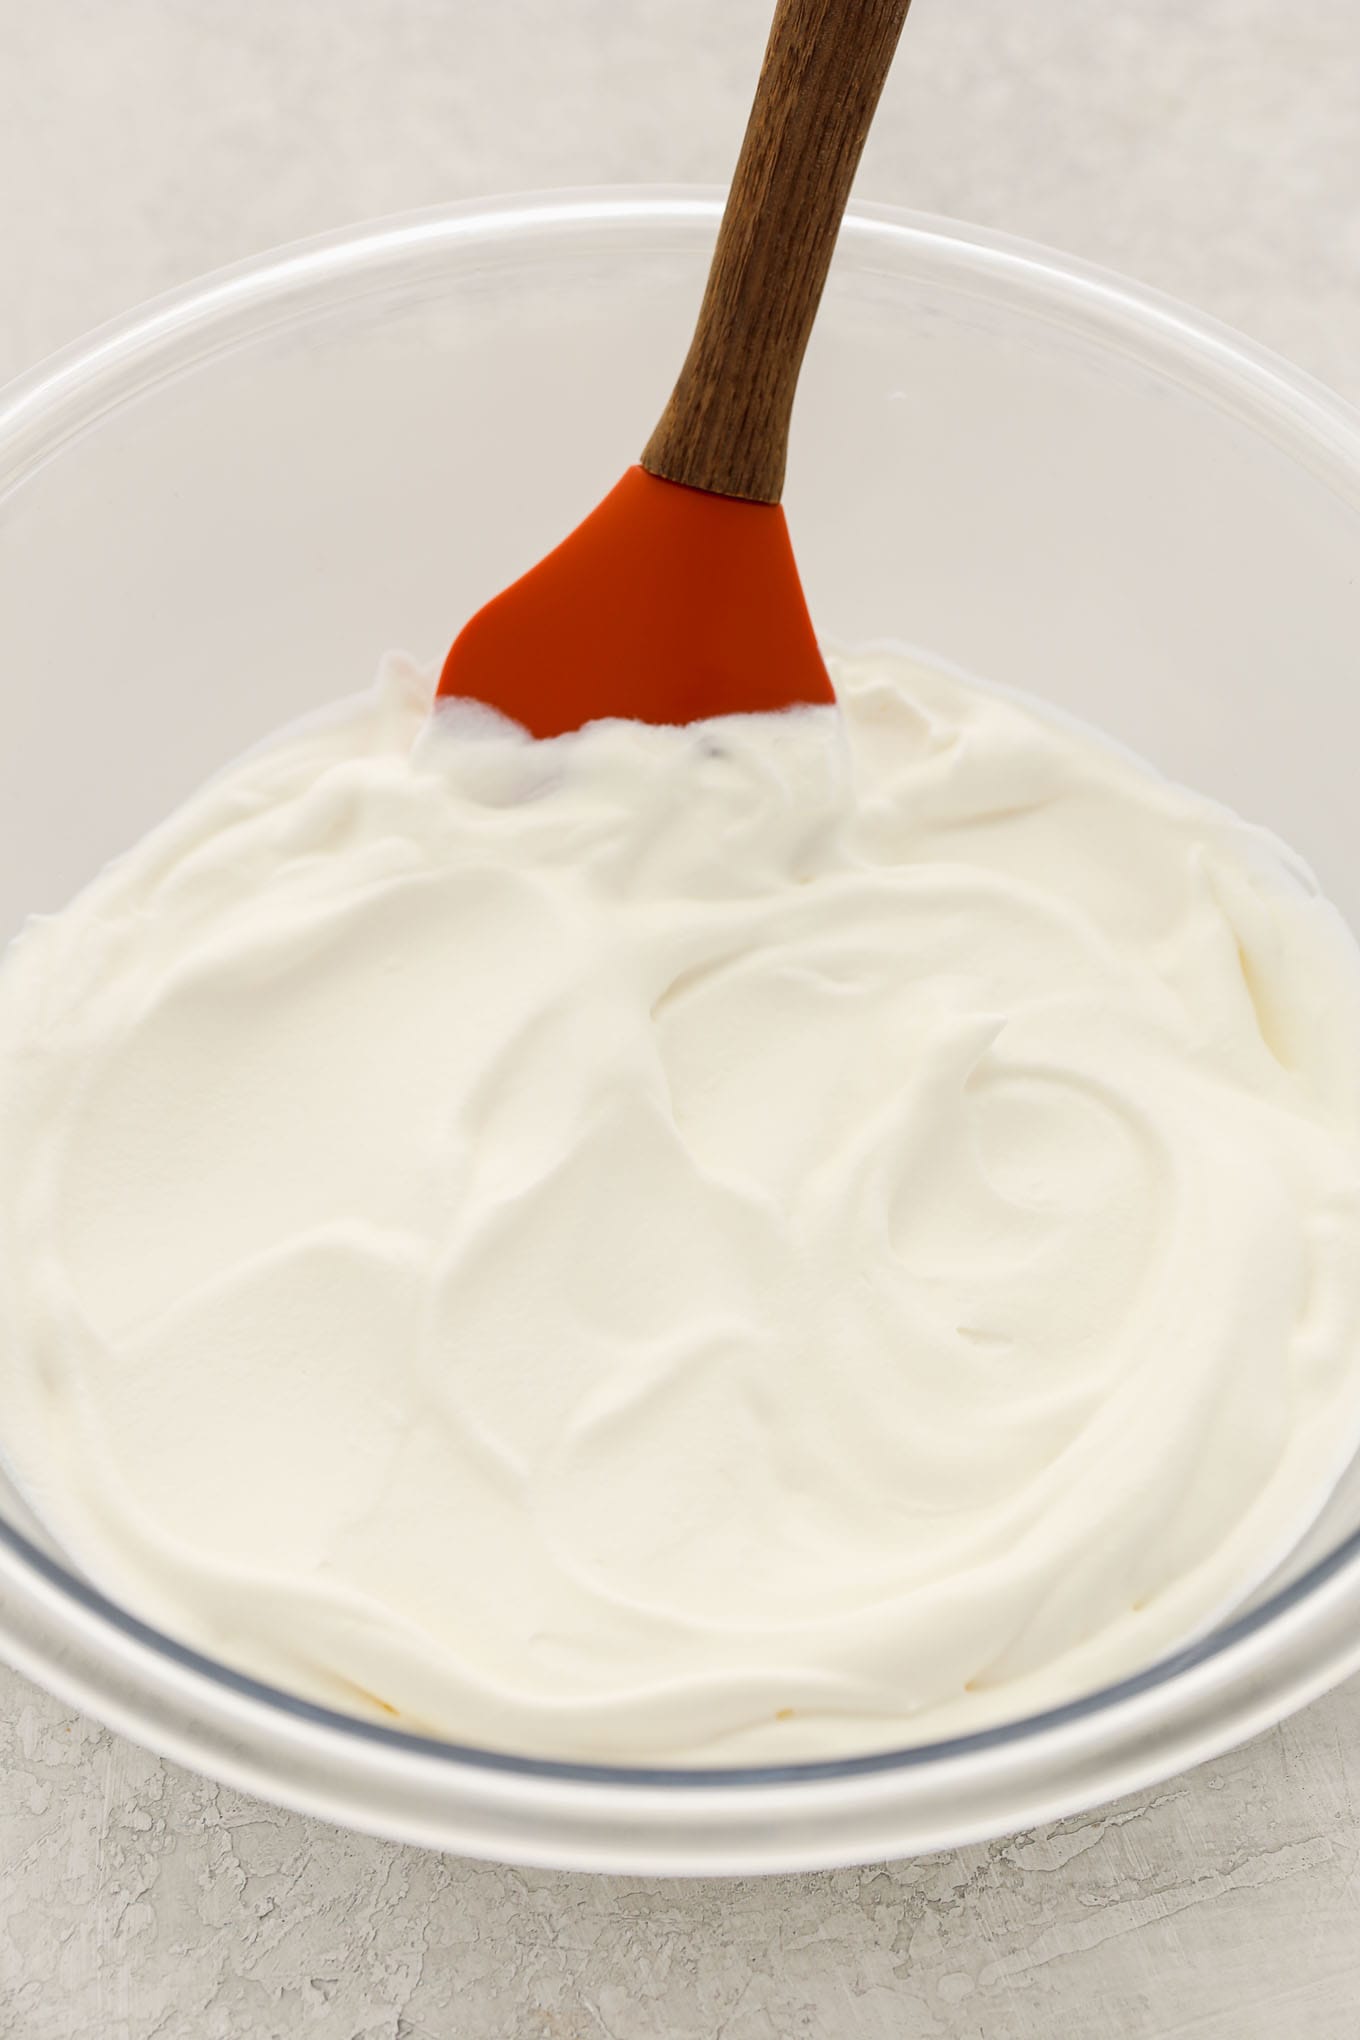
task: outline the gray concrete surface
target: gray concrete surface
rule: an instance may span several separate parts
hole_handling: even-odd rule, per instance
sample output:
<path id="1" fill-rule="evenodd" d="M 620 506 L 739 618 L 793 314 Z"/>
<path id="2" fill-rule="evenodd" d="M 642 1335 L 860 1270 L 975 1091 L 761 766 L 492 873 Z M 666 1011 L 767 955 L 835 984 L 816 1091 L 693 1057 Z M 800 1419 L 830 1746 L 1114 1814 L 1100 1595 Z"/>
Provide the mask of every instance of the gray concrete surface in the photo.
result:
<path id="1" fill-rule="evenodd" d="M 1126 2040 L 1352 2040 L 1360 2028 L 1360 1686 L 1336 1694 L 1247 1749 L 1137 1799 L 1035 1833 L 921 1862 L 768 1883 L 597 1881 L 450 1862 L 336 1832 L 219 1789 L 139 1751 L 0 1670 L 0 2037 L 15 2040 L 268 2040 L 511 2036 L 512 2040 Z M 764 0 L 102 0 L 0 0 L 0 377 L 143 296 L 259 247 L 386 210 L 532 184 L 725 176 L 768 14 Z M 862 176 L 863 194 L 953 213 L 1062 245 L 1197 301 L 1360 399 L 1360 19 L 1353 0 L 1031 0 L 919 0 Z"/>

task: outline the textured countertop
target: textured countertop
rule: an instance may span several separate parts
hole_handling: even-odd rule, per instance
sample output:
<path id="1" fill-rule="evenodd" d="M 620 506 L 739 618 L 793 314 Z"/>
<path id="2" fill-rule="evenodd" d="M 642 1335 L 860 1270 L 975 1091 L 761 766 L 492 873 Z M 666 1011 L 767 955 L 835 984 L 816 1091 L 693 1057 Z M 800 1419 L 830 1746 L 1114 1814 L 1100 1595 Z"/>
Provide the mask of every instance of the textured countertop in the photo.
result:
<path id="1" fill-rule="evenodd" d="M 1360 2027 L 1360 1681 L 1241 1751 L 1156 1790 L 1025 1836 L 914 1863 L 768 1882 L 600 1880 L 481 1867 L 347 1835 L 215 1787 L 108 1734 L 0 1668 L 0 2035 L 5 2040 L 289 2040 L 300 2033 L 368 2040 L 540 2040 L 1105 2040 L 1353 2039 Z M 724 179 L 769 16 L 765 0 L 261 0 L 0 0 L 0 379 L 145 295 L 262 247 L 376 213 L 495 190 L 594 181 Z M 1198 302 L 1360 400 L 1360 15 L 1352 0 L 1042 0 L 918 0 L 859 183 L 861 194 L 950 213 L 1061 245 Z"/>

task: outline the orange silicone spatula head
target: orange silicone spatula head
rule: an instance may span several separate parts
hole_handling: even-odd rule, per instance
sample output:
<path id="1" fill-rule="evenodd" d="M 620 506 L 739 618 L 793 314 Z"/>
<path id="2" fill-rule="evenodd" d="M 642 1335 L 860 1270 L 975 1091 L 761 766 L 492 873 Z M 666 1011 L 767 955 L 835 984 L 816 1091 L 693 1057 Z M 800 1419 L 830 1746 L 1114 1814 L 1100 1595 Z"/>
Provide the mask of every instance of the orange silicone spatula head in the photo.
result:
<path id="1" fill-rule="evenodd" d="M 563 543 L 473 617 L 455 642 L 445 666 L 440 692 L 490 703 L 540 737 L 552 737 L 604 716 L 670 723 L 834 700 L 815 638 L 780 506 L 717 496 L 661 479 L 635 465 Z"/>
<path id="2" fill-rule="evenodd" d="M 793 395 L 855 169 L 910 0 L 778 0 L 755 100 L 719 234 L 693 341 L 670 401 L 640 461 L 561 545 L 478 612 L 459 634 L 445 662 L 438 695 L 477 700 L 548 738 L 607 716 L 671 724 L 835 699 L 814 638 L 780 502 Z"/>

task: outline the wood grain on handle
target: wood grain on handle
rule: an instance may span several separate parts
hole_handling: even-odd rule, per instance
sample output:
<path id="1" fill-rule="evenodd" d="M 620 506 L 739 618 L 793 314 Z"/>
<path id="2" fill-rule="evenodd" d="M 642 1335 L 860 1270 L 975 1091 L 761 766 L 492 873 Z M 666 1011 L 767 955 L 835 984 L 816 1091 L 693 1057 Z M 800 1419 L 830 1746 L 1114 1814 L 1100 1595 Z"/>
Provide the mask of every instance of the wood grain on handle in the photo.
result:
<path id="1" fill-rule="evenodd" d="M 724 214 L 693 341 L 670 400 L 640 460 L 656 476 L 726 496 L 777 503 L 782 491 L 790 415 L 799 372 L 858 161 L 911 0 L 778 0 L 757 91 Z"/>

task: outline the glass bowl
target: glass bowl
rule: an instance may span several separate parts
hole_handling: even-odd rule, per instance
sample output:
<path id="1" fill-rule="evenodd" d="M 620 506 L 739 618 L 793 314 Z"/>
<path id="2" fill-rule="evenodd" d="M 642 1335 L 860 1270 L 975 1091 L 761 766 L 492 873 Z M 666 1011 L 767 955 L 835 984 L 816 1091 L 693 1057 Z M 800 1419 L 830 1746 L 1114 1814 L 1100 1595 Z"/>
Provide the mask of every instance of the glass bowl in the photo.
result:
<path id="1" fill-rule="evenodd" d="M 242 265 L 133 313 L 42 367 L 0 397 L 0 631 L 6 740 L 0 748 L 0 941 L 31 911 L 52 908 L 220 763 L 288 718 L 366 681 L 392 644 L 432 660 L 464 616 L 563 533 L 637 454 L 684 350 L 719 212 L 716 195 L 645 189 L 511 198 L 361 227 Z M 1302 375 L 1185 309 L 1063 257 L 949 223 L 861 207 L 847 221 L 805 373 L 791 447 L 788 511 L 818 625 L 837 642 L 891 637 L 1075 711 L 1169 771 L 1272 826 L 1306 855 L 1352 922 L 1360 920 L 1354 761 L 1360 749 L 1360 418 Z M 0 1649 L 16 1667 L 129 1736 L 261 1796 L 389 1837 L 520 1863 L 659 1873 L 781 1872 L 939 1849 L 1081 1808 L 1177 1771 L 1262 1729 L 1360 1665 L 1360 1470 L 1355 1467 L 1306 1541 L 1237 1617 L 1168 1661 L 1056 1711 L 957 1740 L 847 1762 L 676 1772 L 558 1764 L 443 1744 L 341 1716 L 243 1677 L 154 1631 L 84 1582 L 9 1490 L 0 1491 Z"/>

